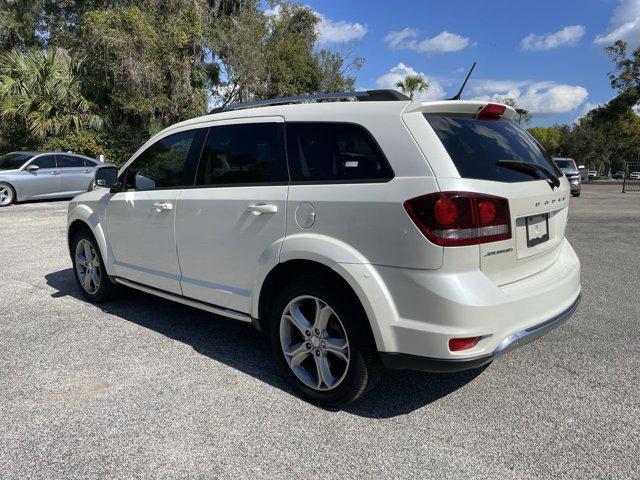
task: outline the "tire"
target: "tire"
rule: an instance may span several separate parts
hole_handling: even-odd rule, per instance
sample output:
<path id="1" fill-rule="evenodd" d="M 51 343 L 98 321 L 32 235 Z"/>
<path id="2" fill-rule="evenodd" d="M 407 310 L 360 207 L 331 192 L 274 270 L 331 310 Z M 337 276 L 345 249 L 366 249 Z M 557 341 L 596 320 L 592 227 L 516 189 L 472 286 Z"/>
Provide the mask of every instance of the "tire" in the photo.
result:
<path id="1" fill-rule="evenodd" d="M 340 407 L 359 400 L 376 385 L 382 374 L 383 370 L 366 315 L 354 295 L 345 295 L 344 287 L 339 289 L 334 283 L 320 276 L 300 276 L 282 289 L 278 294 L 271 310 L 270 329 L 273 352 L 277 362 L 285 377 L 299 395 L 310 402 L 327 407 Z M 319 318 L 318 322 L 303 322 L 307 318 Z M 318 309 L 324 313 L 318 317 L 314 314 Z M 285 355 L 285 349 L 292 354 Z M 324 376 L 318 374 L 322 369 Z"/>
<path id="2" fill-rule="evenodd" d="M 113 299 L 120 291 L 120 287 L 111 280 L 107 274 L 101 254 L 94 237 L 88 230 L 84 229 L 78 232 L 74 238 L 71 245 L 71 251 L 74 275 L 79 288 L 83 296 L 92 303 L 102 303 Z"/>
<path id="3" fill-rule="evenodd" d="M 4 207 L 9 206 L 15 202 L 16 196 L 15 191 L 11 185 L 0 181 L 0 207 Z"/>
<path id="4" fill-rule="evenodd" d="M 572 194 L 573 197 L 578 197 L 580 196 L 580 192 Z"/>

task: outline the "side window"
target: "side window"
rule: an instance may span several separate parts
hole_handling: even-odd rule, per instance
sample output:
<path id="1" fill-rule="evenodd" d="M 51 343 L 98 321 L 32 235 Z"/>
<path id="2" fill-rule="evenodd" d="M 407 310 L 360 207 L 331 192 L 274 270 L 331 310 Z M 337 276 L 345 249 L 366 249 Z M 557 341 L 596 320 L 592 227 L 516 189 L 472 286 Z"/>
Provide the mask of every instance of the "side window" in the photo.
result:
<path id="1" fill-rule="evenodd" d="M 82 158 L 65 155 L 58 155 L 58 158 L 61 168 L 75 168 L 84 166 L 84 162 Z"/>
<path id="2" fill-rule="evenodd" d="M 83 162 L 84 166 L 89 167 L 94 167 L 98 164 L 97 163 L 91 160 L 87 159 L 83 159 Z"/>
<path id="3" fill-rule="evenodd" d="M 160 140 L 149 147 L 136 158 L 129 167 L 126 179 L 125 188 L 148 189 L 184 186 L 188 184 L 191 185 L 191 181 L 187 181 L 183 176 L 189 152 L 196 134 L 195 129 L 170 135 Z"/>
<path id="4" fill-rule="evenodd" d="M 56 160 L 54 155 L 46 155 L 39 157 L 32 161 L 29 165 L 37 165 L 41 169 L 51 169 L 56 168 Z"/>
<path id="5" fill-rule="evenodd" d="M 204 146 L 197 174 L 196 185 L 221 185 L 288 182 L 288 176 L 284 146 L 283 124 L 274 123 L 258 123 L 256 124 L 245 124 L 225 125 L 212 127 Z"/>
<path id="6" fill-rule="evenodd" d="M 300 182 L 346 182 L 383 181 L 393 178 L 393 172 L 386 159 L 371 135 L 361 126 L 343 123 L 321 123 L 293 122 L 287 124 L 287 150 L 290 163 L 292 180 Z"/>

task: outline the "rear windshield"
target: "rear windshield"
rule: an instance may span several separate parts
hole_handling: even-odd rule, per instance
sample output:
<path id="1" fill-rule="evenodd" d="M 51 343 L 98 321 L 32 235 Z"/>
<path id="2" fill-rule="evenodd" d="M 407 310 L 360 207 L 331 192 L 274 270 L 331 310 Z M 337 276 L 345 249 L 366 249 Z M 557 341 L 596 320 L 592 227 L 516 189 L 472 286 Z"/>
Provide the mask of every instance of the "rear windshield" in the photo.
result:
<path id="1" fill-rule="evenodd" d="M 555 164 L 560 168 L 563 169 L 576 169 L 576 167 L 572 159 L 554 159 Z"/>
<path id="2" fill-rule="evenodd" d="M 544 177 L 534 171 L 515 169 L 497 165 L 499 160 L 531 163 L 543 167 L 558 176 L 563 175 L 553 162 L 551 158 L 529 133 L 513 121 L 504 119 L 496 120 L 479 120 L 470 115 L 447 115 L 425 114 L 425 117 L 443 144 L 454 163 L 461 177 L 494 181 L 511 182 L 529 181 Z"/>

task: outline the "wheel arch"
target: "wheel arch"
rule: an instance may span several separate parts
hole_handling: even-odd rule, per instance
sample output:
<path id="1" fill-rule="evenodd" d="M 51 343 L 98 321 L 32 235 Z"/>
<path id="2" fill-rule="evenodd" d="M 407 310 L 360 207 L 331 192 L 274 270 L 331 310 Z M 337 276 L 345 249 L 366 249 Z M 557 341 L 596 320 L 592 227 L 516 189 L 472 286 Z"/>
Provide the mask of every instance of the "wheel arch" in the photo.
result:
<path id="1" fill-rule="evenodd" d="M 253 316 L 256 325 L 262 332 L 269 333 L 270 310 L 278 291 L 291 279 L 304 274 L 318 275 L 337 283 L 342 288 L 351 293 L 367 317 L 370 332 L 378 350 L 385 350 L 384 337 L 378 316 L 366 293 L 370 286 L 363 286 L 348 269 L 339 264 L 321 260 L 317 258 L 312 259 L 306 258 L 294 258 L 277 264 L 267 273 L 254 300 Z M 370 283 L 377 275 L 368 275 L 366 281 Z M 371 265 L 360 265 L 366 270 L 370 269 Z"/>
<path id="2" fill-rule="evenodd" d="M 107 243 L 105 233 L 100 222 L 97 214 L 85 205 L 77 205 L 70 213 L 68 219 L 68 229 L 67 238 L 70 255 L 72 255 L 71 248 L 71 243 L 78 232 L 83 229 L 87 229 L 95 238 L 102 257 L 104 261 L 106 270 L 108 275 L 114 275 L 113 264 L 113 255 Z"/>

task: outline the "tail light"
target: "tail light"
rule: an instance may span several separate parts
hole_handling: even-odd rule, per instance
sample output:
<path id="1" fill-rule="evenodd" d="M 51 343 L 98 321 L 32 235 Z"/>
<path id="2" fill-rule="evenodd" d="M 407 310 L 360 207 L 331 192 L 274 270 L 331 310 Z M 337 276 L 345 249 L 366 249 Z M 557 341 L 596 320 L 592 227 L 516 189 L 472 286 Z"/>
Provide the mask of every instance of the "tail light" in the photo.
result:
<path id="1" fill-rule="evenodd" d="M 498 120 L 504 113 L 507 108 L 503 105 L 489 103 L 478 113 L 476 118 L 480 120 Z"/>
<path id="2" fill-rule="evenodd" d="M 411 218 L 427 239 L 438 245 L 445 246 L 465 246 L 511 239 L 511 221 L 508 200 L 500 197 L 469 192 L 440 192 L 414 198 L 404 202 L 404 207 Z"/>

